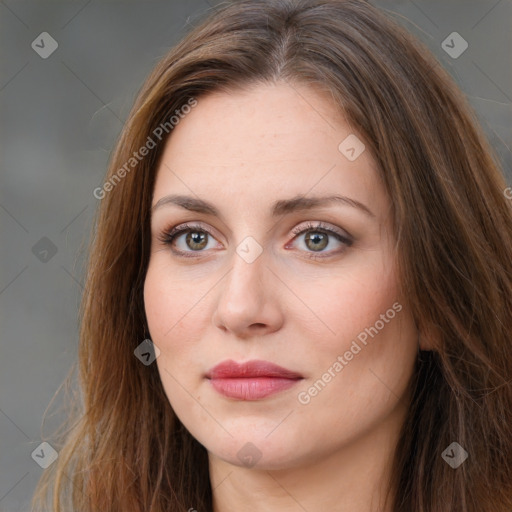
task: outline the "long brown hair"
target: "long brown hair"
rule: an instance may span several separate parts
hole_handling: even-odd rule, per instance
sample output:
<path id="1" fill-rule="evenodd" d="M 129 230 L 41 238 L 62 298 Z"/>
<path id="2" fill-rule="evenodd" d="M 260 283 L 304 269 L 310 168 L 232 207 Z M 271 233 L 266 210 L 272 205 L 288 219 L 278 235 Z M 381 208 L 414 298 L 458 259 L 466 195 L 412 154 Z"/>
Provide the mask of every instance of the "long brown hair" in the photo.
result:
<path id="1" fill-rule="evenodd" d="M 139 93 L 111 159 L 106 181 L 91 238 L 86 285 L 82 302 L 79 356 L 79 390 L 75 398 L 76 411 L 61 444 L 57 461 L 44 473 L 33 501 L 39 507 L 48 496 L 54 511 L 164 512 L 184 510 L 212 511 L 207 452 L 185 429 L 175 415 L 164 392 L 155 363 L 145 367 L 134 355 L 134 349 L 147 337 L 148 329 L 144 312 L 143 285 L 149 258 L 151 201 L 156 172 L 166 137 L 173 135 L 171 129 L 133 168 L 125 166 L 177 109 L 211 91 L 229 91 L 248 84 L 281 82 L 313 85 L 326 91 L 377 161 L 391 202 L 401 289 L 409 301 L 426 350 L 420 352 L 414 376 L 411 402 L 396 453 L 390 497 L 394 512 L 511 512 L 512 503 L 512 202 L 505 197 L 506 184 L 496 156 L 461 90 L 426 48 L 374 6 L 359 0 L 245 0 L 223 4 L 186 35 L 156 66 Z M 468 453 L 468 459 L 454 470 L 442 457 L 443 451 L 455 441 Z"/>

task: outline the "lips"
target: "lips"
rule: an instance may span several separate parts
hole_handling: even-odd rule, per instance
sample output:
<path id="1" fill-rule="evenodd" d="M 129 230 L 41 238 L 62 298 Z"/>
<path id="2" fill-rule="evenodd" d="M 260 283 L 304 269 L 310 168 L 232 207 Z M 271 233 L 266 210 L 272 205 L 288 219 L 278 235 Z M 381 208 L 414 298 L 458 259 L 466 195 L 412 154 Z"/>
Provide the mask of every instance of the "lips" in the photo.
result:
<path id="1" fill-rule="evenodd" d="M 227 360 L 213 367 L 206 375 L 207 378 L 213 379 L 263 377 L 274 377 L 290 379 L 301 379 L 302 375 L 269 362 L 261 360 L 255 360 L 244 363 L 238 363 L 232 360 Z"/>
<path id="2" fill-rule="evenodd" d="M 303 378 L 300 374 L 267 361 L 255 360 L 242 363 L 238 363 L 232 360 L 227 360 L 213 367 L 205 376 L 210 382 L 216 391 L 227 397 L 242 400 L 257 400 L 290 388 Z"/>

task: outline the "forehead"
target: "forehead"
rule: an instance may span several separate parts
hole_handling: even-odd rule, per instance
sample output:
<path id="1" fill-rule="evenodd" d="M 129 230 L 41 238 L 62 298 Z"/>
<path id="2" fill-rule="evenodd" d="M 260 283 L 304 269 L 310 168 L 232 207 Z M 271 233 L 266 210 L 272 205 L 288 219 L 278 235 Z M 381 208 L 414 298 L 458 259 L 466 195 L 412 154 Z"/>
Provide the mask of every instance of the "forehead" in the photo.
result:
<path id="1" fill-rule="evenodd" d="M 349 146 L 360 139 L 329 97 L 310 87 L 279 83 L 274 85 L 255 85 L 247 89 L 230 92 L 217 92 L 199 97 L 197 106 L 176 125 L 168 138 L 157 174 L 153 204 L 167 193 L 183 193 L 212 196 L 221 201 L 253 203 L 257 201 L 261 204 L 267 196 L 270 204 L 274 199 L 302 194 L 317 195 L 337 192 L 378 208 L 386 208 L 386 197 L 377 178 L 378 169 L 369 152 L 365 150 L 353 161 L 349 160 L 344 152 L 349 140 Z"/>

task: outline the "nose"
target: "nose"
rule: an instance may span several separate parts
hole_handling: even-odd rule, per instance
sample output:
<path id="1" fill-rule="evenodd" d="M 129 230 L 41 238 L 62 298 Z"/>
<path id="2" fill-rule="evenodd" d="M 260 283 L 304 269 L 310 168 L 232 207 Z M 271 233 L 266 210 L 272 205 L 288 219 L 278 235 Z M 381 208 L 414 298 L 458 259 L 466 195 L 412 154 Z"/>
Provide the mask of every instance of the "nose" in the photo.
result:
<path id="1" fill-rule="evenodd" d="M 241 338 L 248 338 L 271 333 L 279 329 L 283 323 L 282 310 L 278 300 L 279 290 L 275 289 L 278 282 L 271 271 L 267 266 L 265 251 L 255 261 L 248 263 L 238 253 L 234 253 L 232 268 L 216 287 L 218 291 L 216 307 L 212 319 L 215 326 L 224 331 L 229 332 Z"/>

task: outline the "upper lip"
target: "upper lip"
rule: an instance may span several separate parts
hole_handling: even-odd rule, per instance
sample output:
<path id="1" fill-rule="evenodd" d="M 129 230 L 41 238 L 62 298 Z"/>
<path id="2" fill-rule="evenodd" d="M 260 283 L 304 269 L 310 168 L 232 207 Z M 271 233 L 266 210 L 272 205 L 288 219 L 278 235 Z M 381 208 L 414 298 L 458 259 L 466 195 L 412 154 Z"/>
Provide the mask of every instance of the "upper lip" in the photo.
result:
<path id="1" fill-rule="evenodd" d="M 284 368 L 268 361 L 260 360 L 254 360 L 241 363 L 231 360 L 226 360 L 216 365 L 207 372 L 206 377 L 210 379 L 229 378 L 273 377 L 293 379 L 299 379 L 303 377 L 300 374 Z"/>

